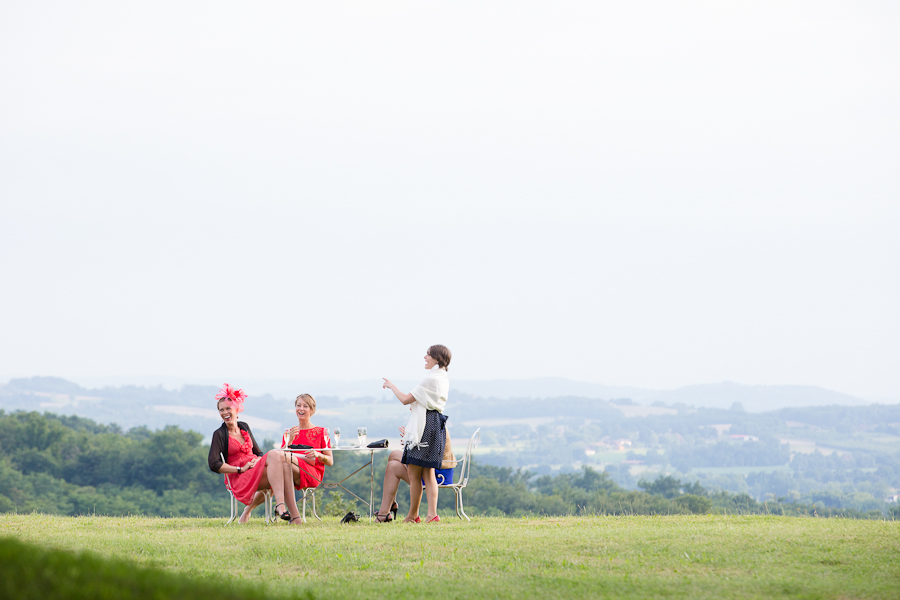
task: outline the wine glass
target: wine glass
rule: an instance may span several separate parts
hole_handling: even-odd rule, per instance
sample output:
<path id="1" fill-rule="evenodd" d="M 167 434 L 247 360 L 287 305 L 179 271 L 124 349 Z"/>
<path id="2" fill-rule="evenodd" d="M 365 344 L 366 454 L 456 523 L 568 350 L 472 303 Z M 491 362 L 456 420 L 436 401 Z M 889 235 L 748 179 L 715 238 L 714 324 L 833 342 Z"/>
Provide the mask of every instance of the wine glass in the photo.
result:
<path id="1" fill-rule="evenodd" d="M 334 431 L 335 445 L 336 447 L 340 446 L 340 441 L 341 429 L 339 428 L 335 428 Z"/>
<path id="2" fill-rule="evenodd" d="M 360 448 L 365 447 L 367 442 L 367 427 L 358 427 L 358 439 Z"/>

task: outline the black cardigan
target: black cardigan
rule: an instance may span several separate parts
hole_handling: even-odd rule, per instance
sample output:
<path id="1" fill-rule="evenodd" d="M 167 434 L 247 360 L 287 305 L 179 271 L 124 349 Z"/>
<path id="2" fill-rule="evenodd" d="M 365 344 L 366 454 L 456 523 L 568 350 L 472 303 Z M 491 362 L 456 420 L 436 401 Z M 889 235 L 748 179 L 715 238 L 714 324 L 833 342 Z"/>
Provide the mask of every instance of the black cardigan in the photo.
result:
<path id="1" fill-rule="evenodd" d="M 222 456 L 227 460 L 229 449 L 228 450 L 229 436 L 227 427 L 224 422 L 222 426 L 213 433 L 208 459 L 209 469 L 217 474 L 223 465 Z M 248 432 L 252 445 L 252 453 L 261 457 L 265 454 L 259 448 L 250 428 L 246 423 L 238 421 L 237 424 L 239 429 Z"/>

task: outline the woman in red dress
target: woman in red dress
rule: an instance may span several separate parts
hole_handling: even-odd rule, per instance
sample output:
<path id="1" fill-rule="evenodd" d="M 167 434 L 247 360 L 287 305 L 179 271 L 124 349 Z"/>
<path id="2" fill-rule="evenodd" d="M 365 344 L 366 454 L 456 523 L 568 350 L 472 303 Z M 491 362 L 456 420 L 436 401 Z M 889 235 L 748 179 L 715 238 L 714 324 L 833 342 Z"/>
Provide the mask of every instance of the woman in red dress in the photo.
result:
<path id="1" fill-rule="evenodd" d="M 282 442 L 282 448 L 290 445 L 303 444 L 313 448 L 304 452 L 292 453 L 290 457 L 294 485 L 296 489 L 313 488 L 319 486 L 323 479 L 325 466 L 333 466 L 333 454 L 330 448 L 330 436 L 327 429 L 313 426 L 311 419 L 316 410 L 316 402 L 311 394 L 300 394 L 295 401 L 295 411 L 298 418 L 298 425 L 285 431 Z"/>
<path id="2" fill-rule="evenodd" d="M 238 501 L 247 505 L 238 523 L 246 523 L 253 509 L 264 501 L 262 490 L 271 488 L 277 502 L 275 512 L 285 518 L 278 507 L 287 506 L 286 518 L 293 524 L 302 524 L 291 485 L 292 479 L 290 464 L 279 450 L 262 454 L 247 423 L 237 421 L 237 414 L 243 410 L 243 403 L 246 396 L 242 390 L 235 390 L 227 383 L 216 396 L 217 405 L 223 424 L 213 435 L 209 456 L 209 468 L 215 472 L 225 474 L 228 486 Z"/>

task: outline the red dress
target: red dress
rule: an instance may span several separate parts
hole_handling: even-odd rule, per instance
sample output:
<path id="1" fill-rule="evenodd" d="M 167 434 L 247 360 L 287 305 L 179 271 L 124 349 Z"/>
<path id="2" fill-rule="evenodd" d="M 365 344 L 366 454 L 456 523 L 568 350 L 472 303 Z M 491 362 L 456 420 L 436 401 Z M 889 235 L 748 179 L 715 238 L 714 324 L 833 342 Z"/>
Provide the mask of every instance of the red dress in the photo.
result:
<path id="1" fill-rule="evenodd" d="M 301 429 L 291 441 L 287 442 L 286 437 L 284 435 L 282 447 L 286 447 L 289 444 L 303 444 L 308 445 L 315 449 L 319 450 L 327 448 L 331 448 L 329 431 L 325 428 L 319 427 L 315 427 L 308 429 Z M 312 466 L 300 458 L 299 463 L 300 472 L 299 476 L 300 482 L 299 484 L 295 482 L 295 488 L 298 489 L 318 487 L 323 480 L 325 465 L 317 463 Z"/>
<path id="2" fill-rule="evenodd" d="M 250 504 L 254 495 L 259 489 L 260 482 L 265 469 L 266 458 L 264 455 L 254 467 L 240 474 L 232 473 L 225 476 L 233 493 L 238 501 L 246 505 Z M 233 466 L 243 466 L 258 457 L 252 452 L 252 442 L 247 431 L 240 429 L 244 442 L 240 444 L 235 437 L 231 436 L 228 441 L 228 452 L 227 463 Z"/>

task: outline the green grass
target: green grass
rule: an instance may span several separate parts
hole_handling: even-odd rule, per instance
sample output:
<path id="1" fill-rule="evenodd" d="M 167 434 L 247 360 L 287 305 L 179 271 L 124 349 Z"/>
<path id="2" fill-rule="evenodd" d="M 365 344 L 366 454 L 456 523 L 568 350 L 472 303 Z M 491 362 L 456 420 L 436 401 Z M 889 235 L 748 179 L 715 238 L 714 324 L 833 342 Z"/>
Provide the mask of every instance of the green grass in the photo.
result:
<path id="1" fill-rule="evenodd" d="M 0 515 L 0 534 L 45 547 L 92 552 L 111 559 L 128 559 L 141 566 L 199 578 L 201 585 L 223 580 L 261 587 L 261 592 L 275 597 L 362 598 L 398 597 L 523 599 L 537 596 L 579 598 L 897 598 L 900 594 L 900 522 L 750 516 L 586 517 L 542 518 L 478 518 L 467 524 L 448 517 L 441 526 L 360 523 L 341 526 L 334 519 L 293 529 L 281 524 L 267 526 L 258 518 L 246 526 L 223 527 L 224 520 L 90 517 L 56 517 L 37 515 Z"/>
<path id="2" fill-rule="evenodd" d="M 44 600 L 51 598 L 70 600 L 99 600 L 103 599 L 160 600 L 179 598 L 216 598 L 220 600 L 239 600 L 250 597 L 263 600 L 253 584 L 236 585 L 229 581 L 211 581 L 151 568 L 137 568 L 127 560 L 101 558 L 88 553 L 77 554 L 61 550 L 46 549 L 21 542 L 13 538 L 0 538 L 0 598 L 22 600 Z"/>

